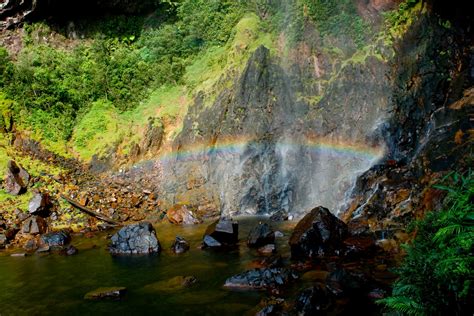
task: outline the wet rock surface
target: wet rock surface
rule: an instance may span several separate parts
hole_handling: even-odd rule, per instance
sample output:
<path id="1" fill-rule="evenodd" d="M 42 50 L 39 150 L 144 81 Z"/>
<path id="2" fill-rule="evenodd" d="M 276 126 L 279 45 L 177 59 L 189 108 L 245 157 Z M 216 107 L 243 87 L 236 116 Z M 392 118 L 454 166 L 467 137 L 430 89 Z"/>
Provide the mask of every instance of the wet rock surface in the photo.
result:
<path id="1" fill-rule="evenodd" d="M 225 281 L 224 287 L 228 288 L 245 289 L 262 290 L 266 289 L 271 290 L 276 290 L 284 286 L 297 279 L 297 277 L 291 270 L 283 268 L 260 268 L 256 269 L 253 269 L 231 277 Z"/>
<path id="2" fill-rule="evenodd" d="M 109 248 L 110 254 L 149 254 L 161 252 L 161 247 L 156 235 L 156 233 L 151 223 L 147 222 L 143 222 L 141 223 L 128 225 L 120 229 L 117 233 L 112 236 Z"/>
<path id="3" fill-rule="evenodd" d="M 252 248 L 259 248 L 264 246 L 268 244 L 273 244 L 275 241 L 275 236 L 274 232 L 268 224 L 264 223 L 261 223 L 254 227 L 249 234 L 247 241 L 247 245 Z"/>
<path id="4" fill-rule="evenodd" d="M 102 300 L 107 299 L 114 300 L 118 300 L 124 296 L 127 290 L 125 287 L 102 287 L 85 294 L 84 299 L 89 300 Z"/>
<path id="5" fill-rule="evenodd" d="M 66 231 L 60 231 L 58 232 L 53 232 L 45 234 L 40 237 L 40 241 L 41 243 L 50 247 L 62 247 L 67 245 L 71 241 L 71 237 L 69 233 Z"/>
<path id="6" fill-rule="evenodd" d="M 205 232 L 203 239 L 203 244 L 204 248 L 214 248 L 234 246 L 238 243 L 238 223 L 231 219 L 225 218 L 221 218 L 208 226 Z"/>
<path id="7" fill-rule="evenodd" d="M 343 241 L 348 235 L 348 230 L 346 224 L 333 215 L 329 210 L 323 207 L 317 207 L 312 210 L 301 219 L 296 226 L 290 238 L 289 242 L 291 249 L 292 258 L 297 259 L 314 259 L 341 253 Z"/>
<path id="8" fill-rule="evenodd" d="M 326 290 L 320 286 L 313 286 L 304 290 L 298 295 L 295 306 L 295 312 L 299 315 L 303 316 L 318 315 L 325 315 L 331 307 L 333 303 L 333 299 L 328 294 Z"/>

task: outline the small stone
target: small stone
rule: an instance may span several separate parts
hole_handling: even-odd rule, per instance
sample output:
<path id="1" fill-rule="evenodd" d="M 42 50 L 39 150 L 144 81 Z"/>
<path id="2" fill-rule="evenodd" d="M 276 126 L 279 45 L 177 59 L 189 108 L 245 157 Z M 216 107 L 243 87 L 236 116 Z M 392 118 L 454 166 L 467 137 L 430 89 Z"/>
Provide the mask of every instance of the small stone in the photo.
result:
<path id="1" fill-rule="evenodd" d="M 218 247 L 233 246 L 238 243 L 238 223 L 230 219 L 222 218 L 208 226 L 205 233 L 203 240 L 203 246 L 213 248 Z"/>
<path id="2" fill-rule="evenodd" d="M 179 236 L 177 236 L 172 246 L 172 249 L 174 253 L 179 254 L 183 253 L 189 250 L 190 246 L 188 242 L 183 238 Z"/>
<path id="3" fill-rule="evenodd" d="M 15 253 L 10 255 L 12 257 L 25 257 L 28 255 L 25 253 Z"/>
<path id="4" fill-rule="evenodd" d="M 39 253 L 46 253 L 50 251 L 50 247 L 47 245 L 46 244 L 45 246 L 38 248 L 36 252 Z"/>
<path id="5" fill-rule="evenodd" d="M 33 196 L 34 197 L 30 200 L 28 208 L 30 214 L 39 215 L 46 215 L 49 211 L 50 206 L 51 206 L 48 194 L 44 193 L 38 193 Z"/>
<path id="6" fill-rule="evenodd" d="M 271 254 L 276 252 L 276 249 L 275 244 L 268 244 L 264 246 L 259 248 L 257 251 L 262 254 Z"/>
<path id="7" fill-rule="evenodd" d="M 4 188 L 7 193 L 14 195 L 18 195 L 26 192 L 30 178 L 30 176 L 27 171 L 22 168 L 16 164 L 12 159 L 8 162 L 6 178 L 4 184 Z"/>
<path id="8" fill-rule="evenodd" d="M 66 245 L 70 242 L 71 238 L 68 232 L 66 231 L 60 231 L 58 232 L 53 232 L 42 235 L 40 239 L 42 244 L 47 245 L 50 247 L 61 247 Z"/>
<path id="9" fill-rule="evenodd" d="M 259 223 L 258 225 L 251 230 L 248 237 L 247 244 L 250 247 L 259 248 L 257 247 L 262 247 L 268 244 L 273 244 L 275 240 L 275 236 L 273 231 L 268 224 L 264 223 L 265 224 Z"/>
<path id="10" fill-rule="evenodd" d="M 65 250 L 65 254 L 68 256 L 76 255 L 78 253 L 78 249 L 72 245 L 69 245 Z"/>
<path id="11" fill-rule="evenodd" d="M 47 224 L 45 220 L 42 217 L 38 216 L 31 216 L 23 222 L 21 230 L 22 233 L 29 234 L 42 234 L 46 232 L 47 230 Z"/>
<path id="12" fill-rule="evenodd" d="M 157 239 L 155 230 L 150 222 L 143 222 L 140 223 L 128 225 L 119 230 L 116 234 L 111 237 L 111 243 L 108 250 L 113 254 L 149 254 L 161 252 L 161 246 L 158 239 Z"/>

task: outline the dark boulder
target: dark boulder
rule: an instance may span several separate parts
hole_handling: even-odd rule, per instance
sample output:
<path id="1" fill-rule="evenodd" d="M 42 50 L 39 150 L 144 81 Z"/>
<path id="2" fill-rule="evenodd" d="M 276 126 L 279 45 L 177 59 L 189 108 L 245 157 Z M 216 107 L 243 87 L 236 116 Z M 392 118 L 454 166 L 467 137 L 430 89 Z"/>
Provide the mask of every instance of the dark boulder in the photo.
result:
<path id="1" fill-rule="evenodd" d="M 262 247 L 269 244 L 273 244 L 275 241 L 275 236 L 274 232 L 268 224 L 264 223 L 264 224 L 260 223 L 250 231 L 247 242 L 247 245 L 252 248 L 257 248 Z"/>
<path id="2" fill-rule="evenodd" d="M 8 163 L 6 176 L 4 184 L 4 188 L 7 193 L 14 195 L 18 195 L 26 192 L 27 188 L 30 178 L 30 176 L 27 171 L 22 168 L 16 164 L 12 159 Z"/>
<path id="3" fill-rule="evenodd" d="M 281 306 L 273 304 L 271 304 L 266 306 L 256 313 L 256 316 L 275 316 L 282 315 L 282 310 Z"/>
<path id="4" fill-rule="evenodd" d="M 331 297 L 324 288 L 318 286 L 314 286 L 304 290 L 298 295 L 295 306 L 296 314 L 304 316 L 309 315 L 325 315 L 331 307 L 333 303 L 333 301 Z"/>
<path id="5" fill-rule="evenodd" d="M 334 296 L 339 297 L 352 295 L 351 296 L 357 295 L 363 292 L 363 287 L 368 285 L 369 281 L 364 279 L 362 275 L 360 275 L 346 271 L 345 269 L 338 269 L 328 274 L 326 281 L 326 287 Z"/>
<path id="6" fill-rule="evenodd" d="M 42 235 L 40 239 L 40 243 L 44 245 L 46 245 L 50 247 L 62 247 L 68 244 L 71 240 L 70 234 L 66 231 L 60 231 L 58 232 L 53 232 Z"/>
<path id="7" fill-rule="evenodd" d="M 171 248 L 174 253 L 179 254 L 183 253 L 189 250 L 190 246 L 188 242 L 183 238 L 179 236 L 177 236 Z"/>
<path id="8" fill-rule="evenodd" d="M 236 245 L 238 242 L 238 223 L 230 219 L 222 218 L 208 226 L 204 235 L 203 242 L 203 246 L 212 248 L 230 246 Z"/>
<path id="9" fill-rule="evenodd" d="M 44 216 L 48 215 L 51 204 L 48 193 L 36 193 L 30 201 L 29 203 L 28 210 L 30 214 L 36 215 L 40 215 Z"/>
<path id="10" fill-rule="evenodd" d="M 24 221 L 21 228 L 21 232 L 27 234 L 42 234 L 46 233 L 47 229 L 47 222 L 42 217 L 38 216 L 31 216 Z"/>
<path id="11" fill-rule="evenodd" d="M 147 222 L 142 222 L 140 223 L 128 225 L 120 229 L 117 233 L 112 236 L 109 251 L 113 254 L 148 254 L 160 252 L 161 248 L 160 244 L 156 236 L 156 233 L 151 223 Z"/>
<path id="12" fill-rule="evenodd" d="M 225 281 L 224 287 L 231 288 L 261 290 L 267 289 L 272 290 L 284 287 L 297 278 L 290 270 L 283 268 L 257 268 L 232 276 Z"/>
<path id="13" fill-rule="evenodd" d="M 327 209 L 323 207 L 317 207 L 303 217 L 296 226 L 290 238 L 289 242 L 291 249 L 292 258 L 297 259 L 311 259 L 338 254 L 342 247 L 342 243 L 348 233 L 346 224 L 340 220 Z"/>
<path id="14" fill-rule="evenodd" d="M 124 287 L 102 287 L 87 293 L 84 297 L 85 299 L 90 300 L 101 300 L 106 299 L 119 300 L 126 292 L 126 288 Z"/>

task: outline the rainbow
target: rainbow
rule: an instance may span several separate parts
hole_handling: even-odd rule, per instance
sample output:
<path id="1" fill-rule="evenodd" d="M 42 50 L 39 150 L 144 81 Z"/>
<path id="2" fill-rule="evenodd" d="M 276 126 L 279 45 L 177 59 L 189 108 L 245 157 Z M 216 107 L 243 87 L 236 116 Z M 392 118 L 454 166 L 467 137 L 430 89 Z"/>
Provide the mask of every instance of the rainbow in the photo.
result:
<path id="1" fill-rule="evenodd" d="M 205 160 L 215 156 L 220 157 L 239 156 L 247 150 L 253 148 L 258 148 L 262 146 L 275 146 L 278 150 L 286 152 L 297 152 L 316 155 L 330 155 L 337 157 L 355 158 L 372 161 L 383 157 L 385 150 L 384 146 L 373 146 L 359 142 L 353 142 L 337 139 L 325 137 L 309 136 L 305 136 L 290 140 L 286 139 L 275 143 L 266 142 L 265 140 L 255 140 L 254 138 L 245 136 L 221 138 L 216 142 L 212 143 L 200 143 L 188 144 L 180 148 L 176 149 L 165 148 L 155 159 L 163 163 L 171 163 L 177 161 L 182 161 Z"/>

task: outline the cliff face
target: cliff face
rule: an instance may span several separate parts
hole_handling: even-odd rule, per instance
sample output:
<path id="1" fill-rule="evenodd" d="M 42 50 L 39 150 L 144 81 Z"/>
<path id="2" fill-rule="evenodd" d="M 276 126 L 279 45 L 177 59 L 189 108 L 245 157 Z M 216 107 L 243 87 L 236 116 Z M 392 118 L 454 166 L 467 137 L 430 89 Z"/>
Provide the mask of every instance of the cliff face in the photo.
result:
<path id="1" fill-rule="evenodd" d="M 462 91 L 472 85 L 472 68 L 470 64 L 469 37 L 454 27 L 441 27 L 438 16 L 428 7 L 420 10 L 408 31 L 390 47 L 377 41 L 364 55 L 342 61 L 325 52 L 323 44 L 314 40 L 314 33 L 308 30 L 301 44 L 287 56 L 272 54 L 263 46 L 253 54 L 241 76 L 229 87 L 220 92 L 214 103 L 210 106 L 198 97 L 186 116 L 183 129 L 173 146 L 179 154 L 163 163 L 162 204 L 165 208 L 176 202 L 221 210 L 223 214 L 272 213 L 281 210 L 302 214 L 314 205 L 324 205 L 336 212 L 341 212 L 347 220 L 364 216 L 363 225 L 376 229 L 412 218 L 414 210 L 433 206 L 430 200 L 440 196 L 426 188 L 439 174 L 462 166 L 463 158 L 470 154 L 469 117 L 469 97 L 462 102 L 467 105 L 454 110 L 448 106 L 462 96 Z"/>

